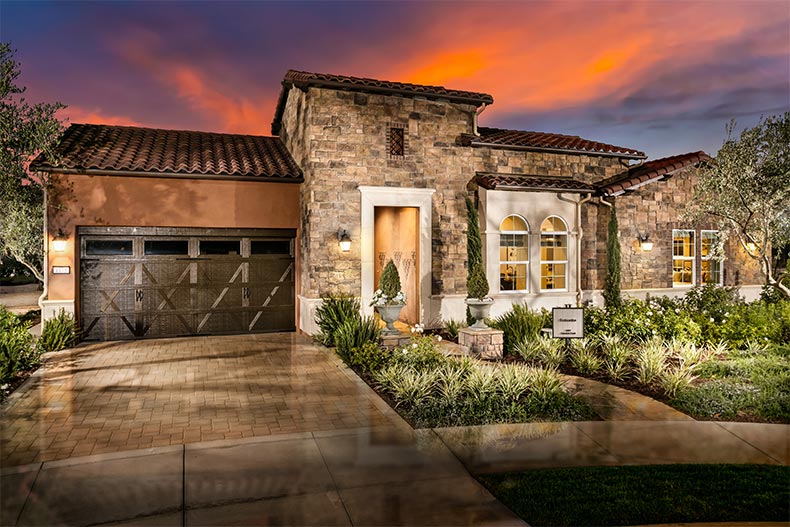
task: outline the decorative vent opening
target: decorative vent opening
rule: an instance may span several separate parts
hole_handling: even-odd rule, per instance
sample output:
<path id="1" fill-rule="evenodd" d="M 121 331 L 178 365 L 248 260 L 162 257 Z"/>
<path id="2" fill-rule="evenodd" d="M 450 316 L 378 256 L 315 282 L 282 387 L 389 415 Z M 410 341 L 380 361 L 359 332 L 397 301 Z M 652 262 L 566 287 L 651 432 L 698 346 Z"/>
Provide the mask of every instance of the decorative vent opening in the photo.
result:
<path id="1" fill-rule="evenodd" d="M 389 144 L 388 152 L 390 157 L 401 158 L 405 156 L 406 148 L 406 141 L 404 125 L 396 124 L 390 124 L 388 131 L 388 146 Z"/>

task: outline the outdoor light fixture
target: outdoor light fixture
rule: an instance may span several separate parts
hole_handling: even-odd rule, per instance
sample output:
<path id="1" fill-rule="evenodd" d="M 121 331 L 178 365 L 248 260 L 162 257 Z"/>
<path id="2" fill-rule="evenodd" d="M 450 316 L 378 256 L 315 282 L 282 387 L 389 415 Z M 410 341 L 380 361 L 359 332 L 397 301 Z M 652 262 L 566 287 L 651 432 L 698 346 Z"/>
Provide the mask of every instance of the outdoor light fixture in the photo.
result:
<path id="1" fill-rule="evenodd" d="M 338 240 L 341 252 L 349 252 L 351 248 L 351 239 L 347 230 L 343 229 L 338 229 Z"/>
<path id="2" fill-rule="evenodd" d="M 650 235 L 646 234 L 639 234 L 638 232 L 638 237 L 641 248 L 644 251 L 651 251 L 653 248 L 653 242 L 648 241 Z"/>
<path id="3" fill-rule="evenodd" d="M 52 244 L 53 250 L 56 252 L 63 252 L 66 250 L 68 238 L 66 234 L 62 230 L 58 230 L 57 234 L 53 237 Z"/>
<path id="4" fill-rule="evenodd" d="M 756 251 L 757 247 L 755 243 L 753 242 L 747 242 L 746 245 L 747 248 L 750 253 L 754 253 Z"/>

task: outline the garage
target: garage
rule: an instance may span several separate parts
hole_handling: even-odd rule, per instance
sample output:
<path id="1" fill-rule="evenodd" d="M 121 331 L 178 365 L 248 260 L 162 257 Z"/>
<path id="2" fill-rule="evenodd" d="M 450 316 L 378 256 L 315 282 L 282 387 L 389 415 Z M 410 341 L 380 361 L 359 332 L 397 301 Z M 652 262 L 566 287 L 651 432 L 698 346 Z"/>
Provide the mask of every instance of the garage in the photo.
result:
<path id="1" fill-rule="evenodd" d="M 79 278 L 80 290 L 78 310 L 84 340 L 108 340 L 283 331 L 293 331 L 295 327 L 294 249 L 296 233 L 295 229 L 220 229 L 145 227 L 79 227 L 77 231 L 79 247 Z"/>

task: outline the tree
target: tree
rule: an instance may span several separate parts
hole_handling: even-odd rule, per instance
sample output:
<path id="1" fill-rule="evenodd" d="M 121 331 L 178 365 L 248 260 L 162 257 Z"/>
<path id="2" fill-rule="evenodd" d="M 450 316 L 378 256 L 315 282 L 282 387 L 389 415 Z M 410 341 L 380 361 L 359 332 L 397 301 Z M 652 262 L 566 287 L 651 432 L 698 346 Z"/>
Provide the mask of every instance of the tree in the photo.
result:
<path id="1" fill-rule="evenodd" d="M 603 293 L 606 309 L 614 309 L 618 307 L 622 304 L 620 287 L 621 273 L 621 249 L 618 234 L 619 230 L 616 207 L 612 206 L 610 210 L 610 218 L 608 223 L 607 242 L 607 269 L 605 283 L 605 288 Z"/>
<path id="2" fill-rule="evenodd" d="M 61 121 L 54 114 L 65 107 L 62 103 L 42 103 L 30 105 L 22 96 L 26 88 L 17 85 L 17 80 L 20 75 L 20 64 L 13 59 L 14 52 L 8 43 L 0 43 L 0 211 L 0 253 L 7 254 L 28 268 L 38 280 L 43 281 L 43 270 L 44 242 L 43 237 L 44 191 L 49 183 L 34 176 L 28 169 L 30 161 L 41 152 L 45 153 L 48 159 L 56 159 L 53 149 L 63 130 Z"/>
<path id="3" fill-rule="evenodd" d="M 786 271 L 779 273 L 776 259 L 790 241 L 790 111 L 780 115 L 761 119 L 757 126 L 744 130 L 738 138 L 733 138 L 734 119 L 727 128 L 727 139 L 717 154 L 714 162 L 700 169 L 696 195 L 688 213 L 691 218 L 709 218 L 722 233 L 721 244 L 730 236 L 735 236 L 743 250 L 759 264 L 767 284 L 790 299 L 790 287 L 781 281 Z"/>

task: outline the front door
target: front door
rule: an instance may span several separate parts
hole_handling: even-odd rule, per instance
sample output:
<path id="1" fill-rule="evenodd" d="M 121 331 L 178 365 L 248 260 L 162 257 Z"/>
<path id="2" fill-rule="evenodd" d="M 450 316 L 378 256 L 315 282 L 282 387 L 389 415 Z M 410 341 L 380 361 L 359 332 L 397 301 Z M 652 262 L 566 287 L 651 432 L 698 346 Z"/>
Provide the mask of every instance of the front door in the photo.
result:
<path id="1" fill-rule="evenodd" d="M 374 277 L 375 281 L 374 288 L 378 288 L 379 281 L 385 265 L 391 258 L 395 264 L 399 272 L 403 292 L 406 294 L 407 302 L 400 315 L 400 321 L 410 325 L 418 323 L 420 310 L 419 279 L 420 275 L 419 262 L 419 207 L 375 207 L 374 214 Z"/>

